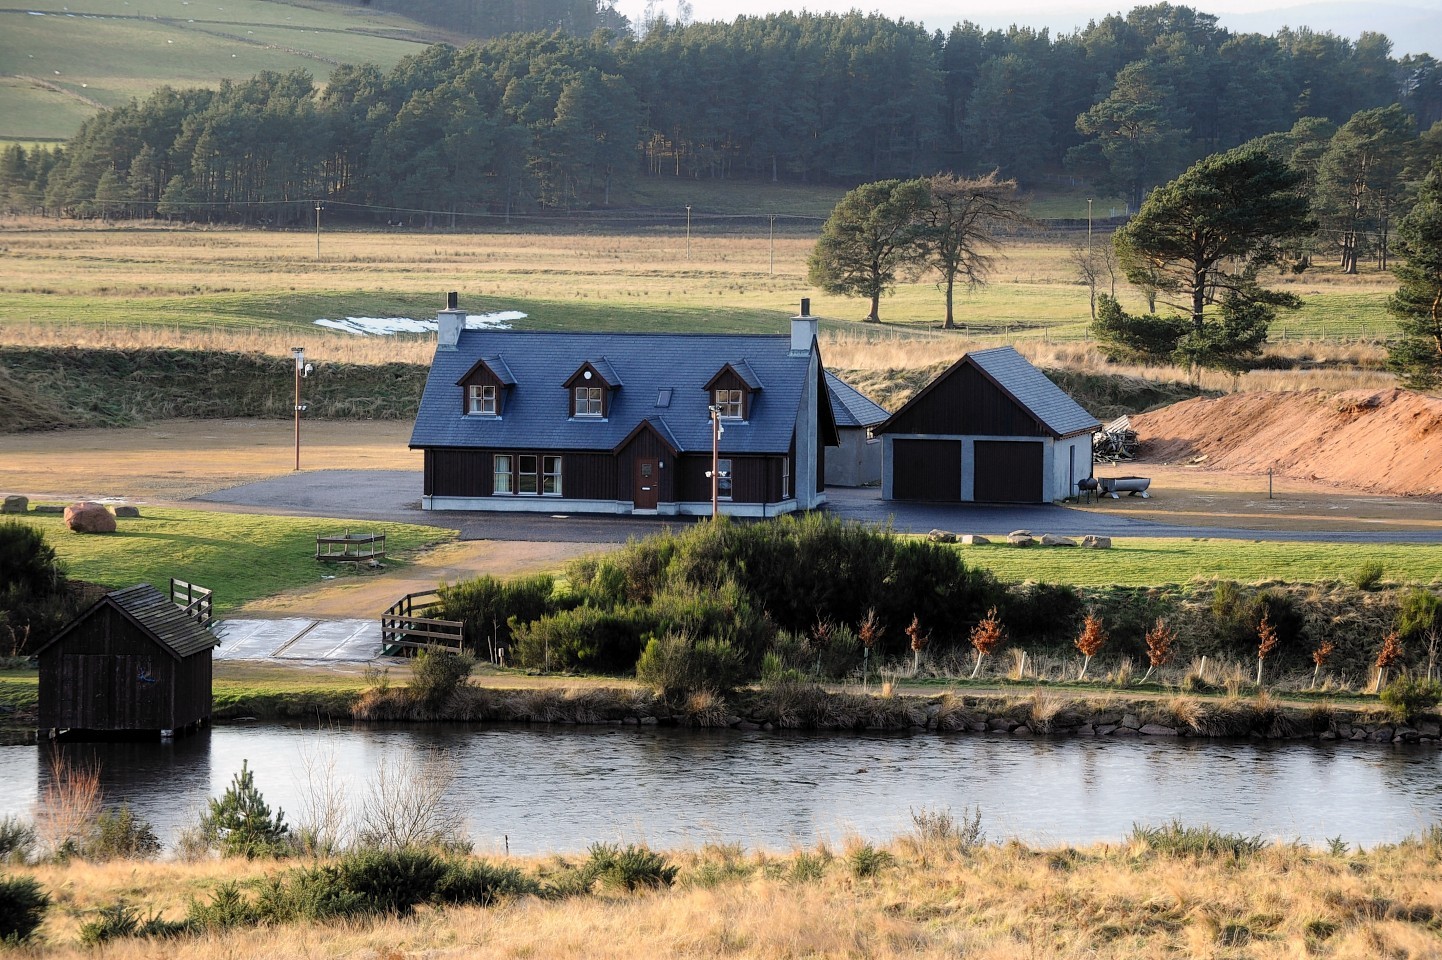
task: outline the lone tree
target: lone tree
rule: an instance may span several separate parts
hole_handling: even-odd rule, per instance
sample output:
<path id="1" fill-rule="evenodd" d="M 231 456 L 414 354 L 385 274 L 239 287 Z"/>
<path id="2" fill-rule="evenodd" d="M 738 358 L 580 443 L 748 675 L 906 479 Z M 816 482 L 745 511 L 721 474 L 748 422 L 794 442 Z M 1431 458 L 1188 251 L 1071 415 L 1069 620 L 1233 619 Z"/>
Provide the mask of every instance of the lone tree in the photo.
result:
<path id="1" fill-rule="evenodd" d="M 1432 389 L 1442 385 L 1442 161 L 1437 161 L 1422 182 L 1415 205 L 1397 226 L 1396 250 L 1405 259 L 1392 268 L 1400 284 L 1397 293 L 1389 300 L 1388 309 L 1397 319 L 1401 336 L 1388 343 L 1388 366 L 1406 386 L 1415 389 Z"/>
<path id="2" fill-rule="evenodd" d="M 828 219 L 807 263 L 809 281 L 828 293 L 865 296 L 871 300 L 866 322 L 880 323 L 879 306 L 880 297 L 891 289 L 903 272 L 917 269 L 921 253 L 918 243 L 919 211 L 927 205 L 929 196 L 928 182 L 924 179 L 879 181 L 858 186 L 843 196 Z"/>
<path id="3" fill-rule="evenodd" d="M 994 251 L 1001 246 L 996 232 L 1003 223 L 1026 221 L 1024 202 L 1017 197 L 1015 180 L 1000 180 L 994 171 L 979 179 L 965 179 L 946 174 L 937 174 L 925 181 L 928 192 L 927 203 L 918 209 L 919 228 L 917 233 L 918 263 L 936 269 L 941 276 L 940 284 L 945 292 L 944 329 L 954 329 L 954 290 L 959 278 L 972 289 L 983 284 L 995 265 Z"/>
<path id="4" fill-rule="evenodd" d="M 1145 633 L 1148 661 L 1148 669 L 1139 683 L 1145 683 L 1153 671 L 1166 665 L 1173 657 L 1173 645 L 1176 640 L 1176 632 L 1168 626 L 1163 618 L 1158 617 L 1153 626 Z"/>
<path id="5" fill-rule="evenodd" d="M 1258 352 L 1277 307 L 1295 309 L 1302 303 L 1296 296 L 1265 289 L 1258 280 L 1262 268 L 1284 263 L 1297 241 L 1315 230 L 1299 173 L 1253 144 L 1203 159 L 1148 198 L 1135 218 L 1113 237 L 1130 282 L 1156 293 L 1158 301 L 1181 314 L 1190 324 L 1177 328 L 1169 317 L 1119 315 L 1117 321 L 1126 328 L 1139 330 L 1137 338 L 1171 340 L 1173 329 L 1184 329 L 1172 345 L 1171 359 L 1184 365 L 1238 369 Z M 1104 346 L 1114 341 L 1100 325 L 1097 332 Z M 1208 317 L 1208 307 L 1220 303 L 1219 316 Z M 1167 324 L 1152 337 L 1140 331 Z"/>
<path id="6" fill-rule="evenodd" d="M 969 640 L 976 653 L 976 660 L 971 678 L 975 678 L 978 674 L 982 661 L 999 646 L 1004 638 L 1004 632 L 997 614 L 997 608 L 993 606 L 988 611 L 986 617 L 976 624 L 970 632 Z"/>
<path id="7" fill-rule="evenodd" d="M 1258 627 L 1258 638 L 1259 642 L 1257 654 L 1258 664 L 1256 683 L 1259 688 L 1262 683 L 1264 662 L 1268 655 L 1275 649 L 1279 642 L 1279 637 L 1275 628 L 1271 623 L 1269 617 L 1269 607 L 1264 604 L 1262 617 Z"/>
<path id="8" fill-rule="evenodd" d="M 1091 659 L 1099 652 L 1107 640 L 1108 635 L 1104 628 L 1101 617 L 1093 611 L 1089 611 L 1084 619 L 1083 629 L 1075 641 L 1075 646 L 1084 658 L 1083 664 L 1078 676 L 1079 681 L 1084 679 Z"/>

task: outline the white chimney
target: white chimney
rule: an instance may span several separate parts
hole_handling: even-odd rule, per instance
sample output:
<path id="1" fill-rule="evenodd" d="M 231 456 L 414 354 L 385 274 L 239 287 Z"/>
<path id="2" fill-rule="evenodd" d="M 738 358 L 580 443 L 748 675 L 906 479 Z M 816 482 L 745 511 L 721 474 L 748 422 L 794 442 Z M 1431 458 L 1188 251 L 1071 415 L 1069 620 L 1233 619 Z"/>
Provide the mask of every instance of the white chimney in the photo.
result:
<path id="1" fill-rule="evenodd" d="M 809 298 L 802 298 L 799 315 L 791 319 L 791 341 L 790 354 L 795 355 L 809 354 L 818 332 L 818 321 L 809 314 Z"/>
<path id="2" fill-rule="evenodd" d="M 438 350 L 455 351 L 457 347 L 460 334 L 465 326 L 467 315 L 465 311 L 458 308 L 458 294 L 453 291 L 447 293 L 446 308 L 438 312 Z"/>

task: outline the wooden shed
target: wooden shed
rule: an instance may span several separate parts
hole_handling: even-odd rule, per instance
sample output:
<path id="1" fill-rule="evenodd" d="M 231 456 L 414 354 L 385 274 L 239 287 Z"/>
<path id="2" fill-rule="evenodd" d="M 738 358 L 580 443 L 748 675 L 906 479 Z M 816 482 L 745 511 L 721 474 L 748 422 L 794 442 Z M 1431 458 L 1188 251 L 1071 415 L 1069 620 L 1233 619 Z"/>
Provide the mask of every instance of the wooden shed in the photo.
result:
<path id="1" fill-rule="evenodd" d="M 967 353 L 872 432 L 883 440 L 883 498 L 940 502 L 1046 502 L 1076 495 L 1078 482 L 1092 475 L 1092 435 L 1100 423 L 1016 351 L 1008 346 Z"/>
<path id="2" fill-rule="evenodd" d="M 163 593 L 146 583 L 106 594 L 39 649 L 39 730 L 42 735 L 131 732 L 180 733 L 210 719 L 212 707 L 212 649 L 218 642 L 210 630 Z"/>

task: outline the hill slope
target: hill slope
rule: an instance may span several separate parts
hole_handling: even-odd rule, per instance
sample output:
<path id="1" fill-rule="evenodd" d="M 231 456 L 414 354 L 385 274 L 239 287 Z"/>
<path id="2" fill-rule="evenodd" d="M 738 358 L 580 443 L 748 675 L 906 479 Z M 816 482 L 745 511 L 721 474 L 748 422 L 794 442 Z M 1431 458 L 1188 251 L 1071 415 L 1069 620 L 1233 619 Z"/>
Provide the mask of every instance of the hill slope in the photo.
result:
<path id="1" fill-rule="evenodd" d="M 1442 399 L 1399 389 L 1379 391 L 1248 393 L 1190 400 L 1130 418 L 1141 439 L 1145 458 L 1159 462 L 1201 461 L 1207 469 L 1259 474 L 1273 468 L 1278 475 L 1326 482 L 1381 493 L 1409 495 L 1442 495 Z"/>

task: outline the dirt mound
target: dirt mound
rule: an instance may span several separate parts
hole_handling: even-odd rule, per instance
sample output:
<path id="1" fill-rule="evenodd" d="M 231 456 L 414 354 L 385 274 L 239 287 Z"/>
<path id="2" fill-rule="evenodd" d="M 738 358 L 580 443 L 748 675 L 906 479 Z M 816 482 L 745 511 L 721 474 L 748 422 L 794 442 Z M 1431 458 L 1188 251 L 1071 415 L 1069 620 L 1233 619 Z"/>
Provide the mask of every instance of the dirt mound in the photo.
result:
<path id="1" fill-rule="evenodd" d="M 1190 400 L 1130 418 L 1142 441 L 1142 457 L 1159 463 L 1195 463 L 1208 469 L 1264 474 L 1270 467 L 1280 476 L 1320 481 L 1372 492 L 1408 495 L 1442 495 L 1442 399 L 1398 389 L 1331 393 L 1321 391 L 1244 393 Z"/>

